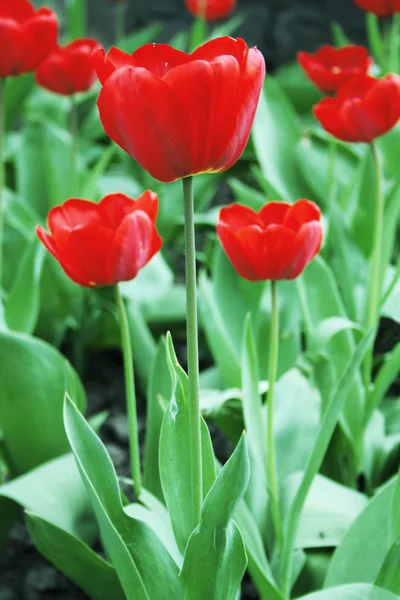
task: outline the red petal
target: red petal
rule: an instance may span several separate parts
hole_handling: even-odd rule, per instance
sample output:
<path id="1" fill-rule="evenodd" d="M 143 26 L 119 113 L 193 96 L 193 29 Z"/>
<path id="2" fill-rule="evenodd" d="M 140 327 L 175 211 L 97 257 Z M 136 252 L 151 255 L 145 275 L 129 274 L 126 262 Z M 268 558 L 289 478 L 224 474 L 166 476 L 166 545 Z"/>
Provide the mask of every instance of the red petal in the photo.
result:
<path id="1" fill-rule="evenodd" d="M 291 263 L 293 254 L 293 246 L 295 238 L 295 233 L 291 230 L 281 225 L 271 225 L 263 232 L 262 247 L 262 252 L 259 259 L 260 267 L 261 279 L 266 280 L 279 280 L 285 278 L 285 273 Z"/>
<path id="2" fill-rule="evenodd" d="M 291 206 L 290 204 L 283 202 L 269 202 L 260 210 L 258 214 L 265 227 L 273 224 L 282 224 L 287 213 Z"/>
<path id="3" fill-rule="evenodd" d="M 76 199 L 70 199 L 62 204 L 51 209 L 48 215 L 48 224 L 51 234 L 55 237 L 59 228 L 62 228 L 72 230 L 83 225 L 94 224 L 100 225 L 101 222 L 99 214 L 98 206 L 92 202 L 86 200 Z"/>
<path id="4" fill-rule="evenodd" d="M 150 190 L 146 190 L 135 202 L 135 210 L 139 210 L 145 212 L 149 217 L 151 221 L 152 221 L 154 225 L 157 217 L 159 202 L 158 195 Z"/>
<path id="5" fill-rule="evenodd" d="M 321 212 L 318 206 L 313 202 L 306 200 L 299 200 L 292 205 L 291 205 L 284 219 L 283 223 L 287 228 L 291 229 L 297 233 L 305 223 L 313 221 L 320 221 L 321 216 Z"/>
<path id="6" fill-rule="evenodd" d="M 233 233 L 240 229 L 253 225 L 258 225 L 261 229 L 262 223 L 257 212 L 247 207 L 240 204 L 232 204 L 221 209 L 219 216 L 218 222 L 231 229 Z"/>
<path id="7" fill-rule="evenodd" d="M 31 2 L 27 0 L 0 0 L 0 19 L 12 19 L 18 22 L 22 22 L 33 17 L 35 13 L 35 10 Z"/>
<path id="8" fill-rule="evenodd" d="M 156 179 L 166 183 L 193 174 L 193 158 L 191 154 L 192 126 L 190 117 L 180 98 L 169 88 L 167 84 L 142 68 L 125 67 L 115 71 L 113 75 L 107 79 L 100 93 L 98 101 L 99 114 L 106 133 Z"/>
<path id="9" fill-rule="evenodd" d="M 155 229 L 154 225 L 146 213 L 139 211 L 135 211 L 124 218 L 116 234 L 109 254 L 107 263 L 108 277 L 109 281 L 115 284 L 121 281 L 128 281 L 135 278 L 141 268 L 146 265 L 153 256 L 161 248 L 162 242 Z"/>
<path id="10" fill-rule="evenodd" d="M 63 252 L 63 256 L 65 256 L 70 267 L 85 281 L 88 286 L 99 285 L 97 286 L 110 285 L 114 282 L 109 279 L 107 270 L 108 258 L 114 240 L 115 232 L 96 224 L 89 224 L 73 230 L 69 235 L 68 247 Z"/>
<path id="11" fill-rule="evenodd" d="M 132 56 L 114 47 L 112 47 L 106 56 L 105 50 L 101 48 L 94 51 L 92 55 L 92 61 L 98 77 L 102 85 L 115 70 L 124 66 L 133 66 Z"/>
<path id="12" fill-rule="evenodd" d="M 16 22 L 10 19 L 6 19 L 0 18 L 0 78 L 11 76 L 19 73 L 24 58 L 23 45 L 23 36 L 21 32 L 20 27 Z"/>
<path id="13" fill-rule="evenodd" d="M 293 244 L 293 252 L 291 261 L 283 272 L 283 279 L 293 279 L 299 276 L 319 251 L 321 247 L 323 234 L 321 224 L 315 221 L 304 224 L 297 234 Z"/>
<path id="14" fill-rule="evenodd" d="M 378 125 L 382 135 L 394 127 L 397 123 L 400 117 L 400 76 L 393 74 L 389 74 L 376 82 L 376 85 L 371 88 L 365 97 L 365 108 Z"/>
<path id="15" fill-rule="evenodd" d="M 39 10 L 33 18 L 25 22 L 22 26 L 22 30 L 24 37 L 24 62 L 19 73 L 23 73 L 35 70 L 39 65 L 56 46 L 58 33 L 58 24 L 56 15 L 51 10 L 43 8 Z"/>
<path id="16" fill-rule="evenodd" d="M 254 270 L 253 262 L 249 257 L 240 240 L 237 239 L 235 234 L 231 228 L 226 223 L 219 221 L 217 225 L 217 231 L 221 244 L 233 266 L 239 274 L 242 277 L 250 281 L 255 281 L 259 280 L 258 273 Z"/>
<path id="17" fill-rule="evenodd" d="M 191 56 L 166 44 L 145 44 L 137 49 L 132 55 L 132 64 L 138 67 L 142 67 L 161 79 L 167 72 L 176 67 L 187 63 L 193 60 Z"/>
<path id="18" fill-rule="evenodd" d="M 59 263 L 62 268 L 68 277 L 76 283 L 83 286 L 88 286 L 88 282 L 73 271 L 67 263 L 62 259 L 60 254 L 53 240 L 41 226 L 36 227 L 36 232 L 39 239 L 47 249 Z"/>
<path id="19" fill-rule="evenodd" d="M 354 141 L 351 137 L 346 124 L 343 123 L 342 117 L 340 111 L 340 103 L 335 98 L 327 98 L 322 100 L 313 108 L 313 112 L 316 118 L 327 132 L 339 139 L 345 141 Z"/>

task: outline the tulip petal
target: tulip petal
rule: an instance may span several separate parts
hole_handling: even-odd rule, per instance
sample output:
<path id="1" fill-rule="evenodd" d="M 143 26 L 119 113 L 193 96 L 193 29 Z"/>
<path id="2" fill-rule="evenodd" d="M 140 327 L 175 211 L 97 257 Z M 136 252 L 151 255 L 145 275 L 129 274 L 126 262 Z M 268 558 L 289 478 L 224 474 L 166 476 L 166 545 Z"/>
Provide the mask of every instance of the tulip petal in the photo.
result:
<path id="1" fill-rule="evenodd" d="M 96 224 L 100 225 L 101 221 L 99 215 L 97 207 L 94 203 L 86 200 L 76 199 L 71 199 L 62 204 L 51 209 L 48 215 L 48 223 L 49 229 L 54 238 L 56 238 L 58 228 L 64 228 L 70 231 L 79 226 L 91 224 Z"/>
<path id="2" fill-rule="evenodd" d="M 162 78 L 172 69 L 181 65 L 188 63 L 193 60 L 192 56 L 174 48 L 166 44 L 157 44 L 146 44 L 138 48 L 132 55 L 132 62 L 135 66 L 144 68 L 145 69 L 157 77 Z"/>
<path id="3" fill-rule="evenodd" d="M 0 18 L 0 78 L 3 78 L 14 75 L 19 73 L 24 58 L 23 41 L 23 36 L 19 25 L 14 21 L 10 19 Z"/>
<path id="4" fill-rule="evenodd" d="M 106 266 L 108 257 L 114 240 L 114 232 L 100 225 L 90 223 L 82 226 L 71 231 L 69 234 L 67 247 L 63 251 L 60 262 L 63 264 L 63 257 L 65 256 L 66 262 L 72 270 L 80 276 L 82 280 L 86 280 L 86 285 L 90 287 L 108 285 L 114 283 L 109 279 Z"/>
<path id="5" fill-rule="evenodd" d="M 2 18 L 7 19 L 12 19 L 17 22 L 20 23 L 24 21 L 33 17 L 35 13 L 35 10 L 31 2 L 27 0 L 0 0 L 0 14 Z"/>
<path id="6" fill-rule="evenodd" d="M 146 190 L 143 194 L 136 199 L 135 204 L 135 210 L 139 210 L 146 213 L 149 217 L 151 221 L 155 224 L 158 213 L 159 202 L 158 195 L 150 190 Z"/>
<path id="7" fill-rule="evenodd" d="M 249 258 L 248 253 L 243 246 L 242 241 L 238 239 L 232 229 L 226 223 L 219 221 L 217 225 L 217 232 L 222 246 L 232 264 L 240 276 L 250 281 L 258 281 L 260 278 L 258 273 L 254 268 L 252 262 Z"/>
<path id="8" fill-rule="evenodd" d="M 76 283 L 86 287 L 88 284 L 86 279 L 82 278 L 72 270 L 68 264 L 62 259 L 60 254 L 58 250 L 52 237 L 48 235 L 46 231 L 40 225 L 36 229 L 37 236 L 46 248 L 59 263 L 62 268 L 68 277 Z"/>
<path id="9" fill-rule="evenodd" d="M 162 240 L 155 230 L 154 225 L 146 213 L 139 211 L 135 211 L 124 218 L 117 232 L 109 253 L 107 262 L 108 278 L 110 282 L 116 283 L 119 281 L 128 281 L 135 278 L 141 268 L 148 263 L 155 253 L 159 251 L 162 244 Z"/>
<path id="10" fill-rule="evenodd" d="M 128 54 L 113 46 L 106 55 L 105 50 L 102 48 L 95 50 L 92 55 L 93 66 L 102 85 L 115 70 L 124 66 L 133 66 L 134 62 L 130 54 Z"/>
<path id="11" fill-rule="evenodd" d="M 56 46 L 58 33 L 58 26 L 56 14 L 48 9 L 43 8 L 37 11 L 36 15 L 31 19 L 22 24 L 22 31 L 24 38 L 24 62 L 21 72 L 28 72 L 36 69 L 39 65 Z"/>
<path id="12" fill-rule="evenodd" d="M 283 223 L 287 228 L 291 229 L 297 233 L 305 223 L 313 221 L 320 221 L 321 216 L 321 212 L 318 206 L 314 203 L 310 201 L 302 199 L 291 205 L 284 219 Z"/>
<path id="13" fill-rule="evenodd" d="M 400 117 L 400 77 L 394 74 L 390 74 L 380 80 L 379 79 L 366 95 L 364 101 L 366 109 L 371 116 L 375 121 L 382 135 L 394 127 L 397 123 Z"/>
<path id="14" fill-rule="evenodd" d="M 335 98 L 327 98 L 320 101 L 318 104 L 314 106 L 313 111 L 315 117 L 326 131 L 335 137 L 343 141 L 354 141 L 342 120 L 340 113 L 340 105 Z"/>
<path id="15" fill-rule="evenodd" d="M 191 119 L 180 99 L 169 87 L 166 83 L 142 68 L 123 67 L 114 72 L 106 81 L 100 93 L 98 101 L 99 115 L 106 133 L 156 179 L 165 182 L 170 182 L 189 175 L 193 172 L 193 160 L 190 152 L 192 145 L 191 139 L 192 129 Z"/>
<path id="16" fill-rule="evenodd" d="M 271 225 L 263 232 L 262 247 L 262 251 L 258 259 L 259 263 L 259 271 L 261 275 L 260 279 L 269 280 L 275 280 L 286 279 L 285 274 L 293 259 L 293 248 L 296 235 L 293 231 L 282 225 Z"/>
<path id="17" fill-rule="evenodd" d="M 116 194 L 110 194 L 104 197 L 97 206 L 98 206 L 98 214 L 103 226 L 116 231 L 126 216 L 136 210 L 136 201 L 123 194 L 118 193 Z"/>
<path id="18" fill-rule="evenodd" d="M 252 225 L 262 225 L 258 213 L 250 208 L 240 204 L 235 203 L 221 209 L 219 216 L 219 223 L 223 223 L 225 225 L 235 233 L 239 229 Z"/>
<path id="19" fill-rule="evenodd" d="M 299 276 L 305 268 L 317 254 L 321 247 L 323 234 L 321 224 L 316 221 L 312 221 L 303 225 L 297 234 L 294 241 L 292 251 L 292 257 L 290 261 L 282 272 L 284 279 L 293 279 Z"/>
<path id="20" fill-rule="evenodd" d="M 283 224 L 285 217 L 291 206 L 290 204 L 283 202 L 269 202 L 260 210 L 258 214 L 263 223 L 264 226 L 268 226 L 274 224 Z"/>

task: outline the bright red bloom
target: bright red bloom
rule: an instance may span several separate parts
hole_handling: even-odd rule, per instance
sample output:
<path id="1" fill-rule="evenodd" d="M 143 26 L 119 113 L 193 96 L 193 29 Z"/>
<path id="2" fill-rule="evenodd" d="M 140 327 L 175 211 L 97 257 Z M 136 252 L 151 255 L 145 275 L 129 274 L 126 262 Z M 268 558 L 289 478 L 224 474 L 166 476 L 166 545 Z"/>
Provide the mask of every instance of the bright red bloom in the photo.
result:
<path id="1" fill-rule="evenodd" d="M 392 14 L 400 12 L 400 0 L 354 0 L 357 5 L 364 10 L 375 14 L 380 17 L 394 15 Z"/>
<path id="2" fill-rule="evenodd" d="M 263 57 L 257 49 L 249 49 L 243 40 L 224 37 L 209 41 L 189 55 L 164 44 L 148 44 L 137 49 L 131 56 L 113 47 L 107 55 L 101 49 L 93 54 L 98 76 L 103 86 L 98 101 L 99 115 L 106 133 L 156 179 L 167 182 L 204 172 L 219 172 L 227 170 L 239 159 L 248 141 L 265 75 L 265 65 Z"/>
<path id="3" fill-rule="evenodd" d="M 350 45 L 337 49 L 329 45 L 323 45 L 314 55 L 307 52 L 299 52 L 297 55 L 298 62 L 309 78 L 322 93 L 332 93 L 337 91 L 341 85 L 353 77 L 359 75 L 365 75 L 373 62 L 372 58 L 368 56 L 368 50 L 362 46 Z"/>
<path id="4" fill-rule="evenodd" d="M 93 64 L 92 53 L 102 46 L 97 40 L 84 38 L 78 39 L 63 47 L 59 46 L 55 48 L 51 54 L 42 62 L 36 72 L 36 79 L 39 85 L 53 92 L 66 96 L 89 90 L 96 81 L 96 73 Z"/>
<path id="5" fill-rule="evenodd" d="M 187 7 L 192 14 L 197 17 L 202 16 L 209 21 L 224 19 L 228 17 L 235 8 L 236 4 L 236 0 L 186 0 Z"/>
<path id="6" fill-rule="evenodd" d="M 34 71 L 43 60 L 50 53 L 57 43 L 58 27 L 57 18 L 54 12 L 46 8 L 35 10 L 32 4 L 27 0 L 0 0 L 0 78 L 19 75 L 27 72 Z"/>
<path id="7" fill-rule="evenodd" d="M 240 276 L 250 281 L 292 279 L 298 277 L 320 250 L 323 234 L 320 220 L 321 214 L 319 208 L 312 201 L 300 200 L 292 205 L 282 202 L 269 202 L 258 212 L 239 204 L 233 204 L 221 209 L 217 226 L 217 232 L 225 252 Z"/>
<path id="8" fill-rule="evenodd" d="M 322 99 L 314 108 L 314 114 L 326 131 L 338 139 L 348 142 L 361 142 L 370 143 L 376 138 L 386 133 L 396 125 L 400 117 L 400 76 L 393 74 L 389 74 L 379 80 L 369 76 L 356 77 L 342 85 L 336 97 Z"/>
<path id="9" fill-rule="evenodd" d="M 155 225 L 158 209 L 158 198 L 156 194 L 147 190 L 137 200 L 133 200 L 122 194 L 112 194 L 103 198 L 99 204 L 79 199 L 72 199 L 50 210 L 48 217 L 49 234 L 39 225 L 36 230 L 38 237 L 48 250 L 58 261 L 65 272 L 75 283 L 87 287 L 114 285 L 121 281 L 128 281 L 136 277 L 140 269 L 146 265 L 162 246 L 162 242 Z"/>

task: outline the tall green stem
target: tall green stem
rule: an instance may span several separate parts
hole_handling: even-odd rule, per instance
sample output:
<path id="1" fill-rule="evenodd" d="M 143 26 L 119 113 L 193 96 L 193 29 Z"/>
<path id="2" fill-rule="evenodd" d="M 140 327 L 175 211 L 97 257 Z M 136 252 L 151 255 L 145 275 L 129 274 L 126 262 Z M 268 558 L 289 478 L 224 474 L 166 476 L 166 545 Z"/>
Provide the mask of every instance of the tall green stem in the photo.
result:
<path id="1" fill-rule="evenodd" d="M 271 328 L 270 339 L 269 362 L 267 405 L 267 449 L 268 453 L 267 462 L 267 475 L 272 519 L 278 545 L 281 552 L 283 542 L 283 535 L 279 504 L 279 490 L 276 465 L 274 434 L 274 395 L 277 376 L 279 345 L 279 313 L 277 287 L 277 281 L 271 281 Z"/>
<path id="2" fill-rule="evenodd" d="M 195 242 L 193 183 L 192 177 L 183 178 L 185 238 L 186 299 L 187 347 L 189 390 L 190 427 L 191 437 L 191 483 L 192 495 L 193 527 L 197 526 L 200 520 L 203 496 L 202 473 L 201 432 L 201 423 L 199 393 L 199 370 L 198 347 L 197 302 L 196 267 Z"/>
<path id="3" fill-rule="evenodd" d="M 70 131 L 72 140 L 71 155 L 71 196 L 76 197 L 79 192 L 79 119 L 78 108 L 75 97 L 73 94 L 71 97 L 70 124 Z"/>
<path id="4" fill-rule="evenodd" d="M 396 12 L 393 16 L 392 21 L 390 32 L 389 45 L 389 58 L 388 71 L 390 72 L 399 73 L 400 34 L 400 14 Z"/>
<path id="5" fill-rule="evenodd" d="M 379 66 L 383 69 L 384 57 L 384 46 L 379 26 L 379 19 L 375 14 L 367 12 L 366 19 L 367 30 L 368 36 L 369 46 L 376 61 Z"/>
<path id="6" fill-rule="evenodd" d="M 383 176 L 381 163 L 375 142 L 371 142 L 371 148 L 375 164 L 377 185 L 376 196 L 376 209 L 374 222 L 375 226 L 374 232 L 372 260 L 370 281 L 365 326 L 367 331 L 378 324 L 382 282 L 382 254 L 384 211 Z M 367 391 L 371 382 L 371 378 L 373 351 L 373 343 L 366 355 L 363 367 L 364 369 L 364 380 Z"/>
<path id="7" fill-rule="evenodd" d="M 129 437 L 131 470 L 134 490 L 137 498 L 141 495 L 142 481 L 140 461 L 140 452 L 138 428 L 136 398 L 133 362 L 131 340 L 129 327 L 125 305 L 118 285 L 116 285 L 116 301 L 119 313 L 120 322 L 121 338 L 124 362 L 124 370 L 126 394 Z"/>
<path id="8" fill-rule="evenodd" d="M 0 293 L 3 280 L 3 236 L 5 217 L 5 197 L 4 193 L 5 185 L 5 176 L 4 153 L 5 123 L 5 104 L 6 82 L 6 78 L 0 78 Z"/>

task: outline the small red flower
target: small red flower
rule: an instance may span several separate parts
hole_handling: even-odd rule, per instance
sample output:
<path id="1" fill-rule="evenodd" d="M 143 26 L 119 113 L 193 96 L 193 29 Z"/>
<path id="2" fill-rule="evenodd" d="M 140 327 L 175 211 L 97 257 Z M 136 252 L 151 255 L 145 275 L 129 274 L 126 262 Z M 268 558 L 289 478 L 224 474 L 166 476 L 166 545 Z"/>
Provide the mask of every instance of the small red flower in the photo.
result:
<path id="1" fill-rule="evenodd" d="M 292 279 L 298 277 L 320 250 L 323 234 L 320 220 L 321 214 L 319 208 L 312 201 L 300 200 L 292 205 L 282 202 L 269 202 L 258 212 L 239 204 L 232 204 L 222 209 L 217 224 L 217 232 L 225 252 L 240 276 L 250 281 Z"/>
<path id="2" fill-rule="evenodd" d="M 375 14 L 381 17 L 386 16 L 390 16 L 396 13 L 400 12 L 400 0 L 354 0 L 357 5 L 364 10 Z"/>
<path id="3" fill-rule="evenodd" d="M 249 49 L 243 40 L 224 37 L 209 41 L 189 55 L 164 44 L 148 44 L 138 49 L 130 56 L 113 47 L 107 55 L 101 49 L 93 54 L 98 77 L 103 85 L 98 101 L 99 115 L 106 133 L 156 179 L 167 182 L 204 172 L 220 172 L 229 169 L 241 156 L 249 137 L 265 74 L 265 64 L 261 53 L 255 48 Z"/>
<path id="4" fill-rule="evenodd" d="M 49 234 L 39 225 L 36 230 L 38 237 L 52 255 L 56 258 L 67 275 L 77 284 L 87 287 L 114 285 L 121 281 L 127 281 L 136 277 L 140 269 L 144 267 L 161 248 L 162 242 L 155 225 L 158 209 L 158 196 L 150 191 L 145 191 L 137 200 L 133 200 L 122 194 L 112 194 L 103 198 L 99 204 L 79 199 L 70 199 L 63 204 L 50 210 L 48 217 Z"/>
<path id="5" fill-rule="evenodd" d="M 192 14 L 197 17 L 202 16 L 209 21 L 224 19 L 228 17 L 233 11 L 236 5 L 236 0 L 186 0 L 187 7 Z"/>
<path id="6" fill-rule="evenodd" d="M 94 39 L 81 38 L 74 41 L 64 47 L 58 46 L 53 51 L 40 65 L 36 72 L 36 79 L 38 84 L 51 91 L 66 96 L 89 90 L 96 81 L 96 73 L 93 64 L 92 53 L 101 47 L 100 43 Z"/>
<path id="7" fill-rule="evenodd" d="M 309 78 L 322 93 L 333 93 L 337 91 L 341 85 L 353 77 L 359 75 L 365 75 L 373 61 L 368 54 L 368 50 L 362 46 L 350 45 L 337 49 L 329 45 L 323 45 L 314 55 L 307 52 L 299 52 L 297 55 L 298 62 Z"/>
<path id="8" fill-rule="evenodd" d="M 389 74 L 379 80 L 369 76 L 359 76 L 347 82 L 340 88 L 336 97 L 322 99 L 314 108 L 314 114 L 326 131 L 338 139 L 348 142 L 361 142 L 370 143 L 376 138 L 390 131 L 397 123 L 400 117 L 400 76 L 393 74 Z"/>
<path id="9" fill-rule="evenodd" d="M 35 70 L 57 44 L 58 27 L 57 18 L 54 12 L 46 8 L 35 10 L 32 4 L 27 0 L 0 0 L 0 78 L 15 76 Z"/>

